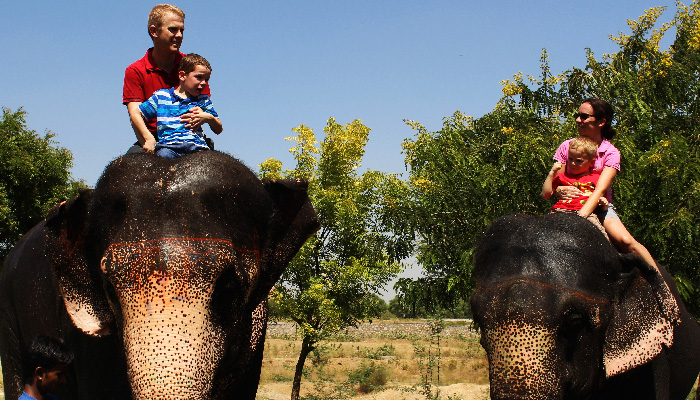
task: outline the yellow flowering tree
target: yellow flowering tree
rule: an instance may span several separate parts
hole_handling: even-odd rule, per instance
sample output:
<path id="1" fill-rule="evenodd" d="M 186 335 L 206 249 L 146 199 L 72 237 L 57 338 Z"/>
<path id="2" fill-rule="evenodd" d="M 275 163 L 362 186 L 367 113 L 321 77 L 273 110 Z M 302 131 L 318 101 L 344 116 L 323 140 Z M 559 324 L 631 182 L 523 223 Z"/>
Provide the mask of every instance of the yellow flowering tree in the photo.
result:
<path id="1" fill-rule="evenodd" d="M 370 130 L 359 119 L 341 126 L 331 117 L 324 129 L 325 137 L 319 148 L 313 130 L 303 125 L 293 129 L 297 135 L 286 139 L 296 143 L 290 150 L 296 161 L 295 169 L 283 171 L 280 161 L 269 159 L 260 165 L 261 176 L 274 178 L 289 177 L 306 179 L 309 183 L 309 195 L 321 222 L 321 228 L 302 248 L 283 274 L 273 293 L 273 299 L 280 314 L 293 320 L 297 325 L 302 344 L 293 382 L 292 400 L 298 399 L 304 363 L 309 353 L 315 349 L 319 341 L 364 319 L 371 318 L 377 307 L 377 292 L 401 271 L 400 260 L 408 256 L 412 246 L 410 226 L 404 217 L 408 211 L 406 185 L 395 176 L 372 171 L 358 173 Z"/>
<path id="2" fill-rule="evenodd" d="M 428 132 L 416 122 L 409 123 L 418 133 L 404 142 L 405 162 L 410 168 L 412 189 L 417 198 L 417 230 L 420 238 L 418 258 L 425 268 L 427 285 L 441 283 L 443 289 L 435 292 L 466 296 L 470 289 L 471 253 L 481 232 L 494 219 L 509 213 L 544 214 L 551 204 L 541 200 L 539 193 L 556 148 L 565 139 L 577 136 L 573 114 L 586 97 L 598 97 L 610 102 L 616 111 L 615 125 L 618 134 L 612 141 L 622 154 L 622 169 L 614 181 L 615 205 L 627 227 L 674 276 L 687 303 L 696 315 L 700 315 L 700 226 L 700 3 L 695 1 L 687 7 L 679 2 L 673 19 L 665 24 L 657 23 L 665 8 L 650 8 L 640 18 L 628 21 L 629 31 L 611 37 L 619 46 L 619 51 L 598 57 L 588 48 L 586 65 L 555 74 L 549 70 L 546 50 L 542 54 L 541 77 L 518 74 L 502 82 L 504 96 L 490 113 L 478 119 L 468 118 L 458 112 L 446 119 L 440 132 Z M 426 286 L 425 281 L 401 282 L 406 293 L 426 293 L 411 286 Z M 671 33 L 676 35 L 668 49 L 661 48 L 662 38 Z"/>

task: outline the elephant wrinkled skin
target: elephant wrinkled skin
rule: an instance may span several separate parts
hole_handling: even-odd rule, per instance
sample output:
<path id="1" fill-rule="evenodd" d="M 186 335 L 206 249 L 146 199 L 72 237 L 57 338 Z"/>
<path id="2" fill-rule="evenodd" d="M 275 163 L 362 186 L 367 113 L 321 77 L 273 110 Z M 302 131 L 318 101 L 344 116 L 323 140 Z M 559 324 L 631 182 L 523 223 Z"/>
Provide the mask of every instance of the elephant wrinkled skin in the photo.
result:
<path id="1" fill-rule="evenodd" d="M 685 399 L 700 370 L 700 327 L 683 305 L 672 278 L 665 269 L 650 266 L 636 256 L 617 253 L 601 233 L 591 224 L 577 215 L 551 214 L 543 217 L 509 216 L 496 221 L 484 234 L 476 251 L 474 275 L 476 286 L 471 302 L 475 320 L 482 329 L 481 342 L 488 355 L 491 399 Z"/>
<path id="2" fill-rule="evenodd" d="M 252 400 L 257 392 L 267 320 L 267 295 L 289 261 L 319 225 L 302 180 L 259 181 L 246 166 L 224 153 L 208 151 L 169 161 L 147 154 L 124 155 L 108 165 L 94 190 L 84 190 L 74 198 L 53 208 L 47 217 L 17 244 L 7 258 L 0 281 L 0 344 L 6 399 L 15 400 L 21 392 L 22 350 L 38 334 L 62 337 L 76 354 L 65 398 L 205 400 L 239 398 Z"/>

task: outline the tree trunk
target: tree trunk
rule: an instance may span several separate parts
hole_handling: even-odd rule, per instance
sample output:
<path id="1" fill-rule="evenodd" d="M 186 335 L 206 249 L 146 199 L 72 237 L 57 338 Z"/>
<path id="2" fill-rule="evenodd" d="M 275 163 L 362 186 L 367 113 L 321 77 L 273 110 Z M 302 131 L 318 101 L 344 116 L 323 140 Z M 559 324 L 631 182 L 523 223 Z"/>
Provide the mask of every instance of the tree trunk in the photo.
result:
<path id="1" fill-rule="evenodd" d="M 312 340 L 307 337 L 303 337 L 302 345 L 299 357 L 296 366 L 291 395 L 291 400 L 297 400 L 299 399 L 301 380 L 305 361 L 308 355 L 314 348 Z"/>

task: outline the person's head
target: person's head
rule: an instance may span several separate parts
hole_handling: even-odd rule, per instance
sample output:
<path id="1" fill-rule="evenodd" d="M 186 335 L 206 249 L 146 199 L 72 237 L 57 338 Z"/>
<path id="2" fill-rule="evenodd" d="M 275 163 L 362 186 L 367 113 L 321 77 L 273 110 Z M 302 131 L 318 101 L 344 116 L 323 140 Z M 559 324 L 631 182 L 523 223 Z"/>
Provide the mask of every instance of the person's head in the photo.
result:
<path id="1" fill-rule="evenodd" d="M 52 337 L 42 336 L 38 336 L 29 346 L 26 352 L 24 367 L 24 383 L 35 386 L 41 393 L 56 393 L 59 387 L 65 383 L 65 372 L 66 368 L 73 360 L 73 355 L 60 340 Z"/>
<path id="2" fill-rule="evenodd" d="M 211 75 L 211 65 L 205 58 L 197 54 L 191 53 L 184 56 L 180 62 L 179 69 L 180 88 L 190 97 L 195 97 L 202 93 L 202 91 L 206 86 Z"/>
<path id="3" fill-rule="evenodd" d="M 567 170 L 570 174 L 577 175 L 586 174 L 593 168 L 597 153 L 598 144 L 588 137 L 580 136 L 571 140 L 569 144 L 569 150 L 567 160 Z"/>
<path id="4" fill-rule="evenodd" d="M 155 47 L 162 48 L 166 48 L 173 52 L 178 52 L 182 42 L 184 31 L 184 25 L 185 13 L 179 8 L 169 4 L 158 4 L 150 11 L 148 21 L 148 33 L 153 41 Z"/>
<path id="5" fill-rule="evenodd" d="M 611 126 L 614 115 L 613 107 L 606 101 L 596 98 L 588 98 L 582 102 L 578 112 L 574 117 L 578 126 L 579 134 L 593 139 L 598 141 L 598 136 L 610 140 L 616 135 L 616 130 Z"/>

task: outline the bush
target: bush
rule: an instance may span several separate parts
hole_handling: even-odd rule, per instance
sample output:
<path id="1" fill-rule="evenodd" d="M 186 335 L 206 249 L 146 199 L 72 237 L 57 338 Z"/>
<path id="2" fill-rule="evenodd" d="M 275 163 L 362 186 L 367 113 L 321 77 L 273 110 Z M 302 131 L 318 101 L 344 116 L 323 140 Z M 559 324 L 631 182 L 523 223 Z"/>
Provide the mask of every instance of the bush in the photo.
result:
<path id="1" fill-rule="evenodd" d="M 359 356 L 365 358 L 376 360 L 378 360 L 385 356 L 389 356 L 394 355 L 395 351 L 395 347 L 391 344 L 385 344 L 380 347 L 375 349 L 367 349 L 359 352 Z"/>
<path id="2" fill-rule="evenodd" d="M 355 370 L 348 373 L 348 383 L 352 385 L 357 385 L 359 393 L 369 393 L 376 390 L 381 390 L 387 382 L 389 377 L 386 369 L 383 365 L 378 365 L 372 361 L 365 361 Z"/>

